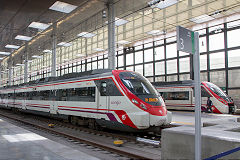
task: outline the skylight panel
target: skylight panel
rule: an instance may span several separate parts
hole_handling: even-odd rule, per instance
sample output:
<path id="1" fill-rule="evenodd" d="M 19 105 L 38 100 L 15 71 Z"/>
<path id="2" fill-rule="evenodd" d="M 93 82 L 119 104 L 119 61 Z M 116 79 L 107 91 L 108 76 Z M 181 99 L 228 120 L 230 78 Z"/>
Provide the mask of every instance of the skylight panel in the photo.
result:
<path id="1" fill-rule="evenodd" d="M 22 35 L 18 35 L 14 38 L 20 40 L 29 41 L 33 38 L 31 37 L 30 37 Z"/>
<path id="2" fill-rule="evenodd" d="M 76 36 L 80 37 L 89 38 L 90 38 L 96 35 L 97 34 L 86 32 L 82 32 Z"/>
<path id="3" fill-rule="evenodd" d="M 45 49 L 47 50 L 43 50 L 44 53 L 52 53 L 52 50 L 51 50 Z"/>
<path id="4" fill-rule="evenodd" d="M 61 46 L 68 47 L 72 45 L 73 44 L 65 42 L 61 42 L 56 45 Z"/>
<path id="5" fill-rule="evenodd" d="M 16 64 L 16 66 L 24 66 L 24 64 Z"/>
<path id="6" fill-rule="evenodd" d="M 179 0 L 163 0 L 165 1 L 160 1 L 160 2 L 152 6 L 152 8 L 156 8 L 154 7 L 161 9 L 163 9 L 171 6 L 177 3 L 178 3 Z"/>
<path id="7" fill-rule="evenodd" d="M 203 15 L 193 18 L 190 19 L 190 21 L 197 23 L 202 23 L 207 22 L 213 20 L 214 20 L 214 18 L 206 14 L 203 14 Z"/>
<path id="8" fill-rule="evenodd" d="M 0 55 L 10 55 L 12 53 L 8 52 L 0 52 Z"/>
<path id="9" fill-rule="evenodd" d="M 69 13 L 75 9 L 77 8 L 77 6 L 69 4 L 64 2 L 58 1 L 57 1 L 48 9 L 53 10 L 65 13 Z"/>
<path id="10" fill-rule="evenodd" d="M 34 55 L 33 54 L 32 58 L 38 58 L 38 59 L 42 58 L 42 56 Z"/>
<path id="11" fill-rule="evenodd" d="M 158 30 L 154 30 L 147 32 L 147 34 L 155 36 L 158 35 L 163 34 L 165 32 Z"/>
<path id="12" fill-rule="evenodd" d="M 50 26 L 51 25 L 43 23 L 37 22 L 33 22 L 27 27 L 34 28 L 44 30 Z"/>
<path id="13" fill-rule="evenodd" d="M 115 17 L 115 24 L 116 26 L 120 26 L 125 24 L 129 22 L 129 21 L 119 18 Z M 106 24 L 108 24 L 108 21 L 106 21 Z"/>
<path id="14" fill-rule="evenodd" d="M 100 48 L 95 48 L 94 50 L 98 52 L 104 51 L 104 49 Z"/>
<path id="15" fill-rule="evenodd" d="M 21 46 L 13 45 L 9 45 L 9 44 L 5 46 L 5 48 L 16 49 L 17 49 Z"/>
<path id="16" fill-rule="evenodd" d="M 119 44 L 126 45 L 124 44 L 129 44 L 130 42 L 125 40 L 122 40 L 117 42 Z"/>

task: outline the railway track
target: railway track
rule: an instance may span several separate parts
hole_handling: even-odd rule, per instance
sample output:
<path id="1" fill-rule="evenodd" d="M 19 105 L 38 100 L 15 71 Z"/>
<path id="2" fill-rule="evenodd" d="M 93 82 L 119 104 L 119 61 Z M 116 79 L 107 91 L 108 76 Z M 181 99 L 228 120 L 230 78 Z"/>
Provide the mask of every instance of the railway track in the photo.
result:
<path id="1" fill-rule="evenodd" d="M 75 143 L 81 143 L 113 153 L 132 159 L 160 159 L 160 147 L 147 146 L 142 143 L 138 143 L 135 136 L 129 136 L 112 133 L 103 132 L 81 127 L 75 126 L 71 124 L 65 123 L 52 119 L 48 119 L 43 117 L 35 116 L 27 114 L 27 115 L 23 114 L 21 115 L 17 114 L 13 114 L 13 113 L 5 110 L 5 112 L 1 108 L 0 112 L 0 116 L 19 122 L 50 133 L 56 135 L 64 137 Z M 125 142 L 122 147 L 115 146 L 113 143 L 114 139 L 120 139 Z M 49 128 L 48 124 L 54 124 L 54 128 Z"/>

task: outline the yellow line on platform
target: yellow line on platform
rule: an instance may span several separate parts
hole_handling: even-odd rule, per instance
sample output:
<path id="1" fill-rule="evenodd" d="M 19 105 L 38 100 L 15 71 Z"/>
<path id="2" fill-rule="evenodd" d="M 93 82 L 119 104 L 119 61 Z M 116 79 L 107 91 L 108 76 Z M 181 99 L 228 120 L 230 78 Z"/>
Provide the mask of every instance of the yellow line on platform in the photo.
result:
<path id="1" fill-rule="evenodd" d="M 194 125 L 194 123 L 186 122 L 184 122 L 172 121 L 172 123 L 182 124 L 187 125 Z"/>

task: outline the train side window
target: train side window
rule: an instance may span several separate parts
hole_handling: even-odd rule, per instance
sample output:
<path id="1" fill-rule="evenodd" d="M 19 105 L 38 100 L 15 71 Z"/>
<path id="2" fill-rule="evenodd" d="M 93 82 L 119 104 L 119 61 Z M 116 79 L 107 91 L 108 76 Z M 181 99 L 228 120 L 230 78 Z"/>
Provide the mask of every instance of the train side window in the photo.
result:
<path id="1" fill-rule="evenodd" d="M 188 91 L 184 92 L 180 91 L 182 92 L 164 92 L 163 94 L 163 98 L 166 100 L 189 100 L 189 92 Z"/>
<path id="2" fill-rule="evenodd" d="M 213 97 L 204 89 L 206 88 L 201 87 L 201 97 Z"/>
<path id="3" fill-rule="evenodd" d="M 119 90 L 116 86 L 112 79 L 107 79 L 103 80 L 96 80 L 94 81 L 99 91 L 101 96 L 122 96 L 121 92 Z"/>

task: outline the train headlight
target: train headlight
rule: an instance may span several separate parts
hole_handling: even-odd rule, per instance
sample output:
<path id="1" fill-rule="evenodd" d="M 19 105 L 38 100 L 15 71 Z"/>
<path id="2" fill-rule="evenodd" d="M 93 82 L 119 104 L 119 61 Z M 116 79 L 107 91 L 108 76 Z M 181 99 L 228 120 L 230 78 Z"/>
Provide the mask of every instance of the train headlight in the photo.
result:
<path id="1" fill-rule="evenodd" d="M 132 98 L 132 102 L 136 104 L 139 104 L 137 100 L 133 99 Z"/>
<path id="2" fill-rule="evenodd" d="M 144 104 L 140 104 L 140 107 L 146 110 L 147 109 L 145 105 Z"/>

